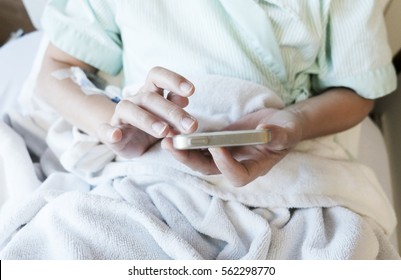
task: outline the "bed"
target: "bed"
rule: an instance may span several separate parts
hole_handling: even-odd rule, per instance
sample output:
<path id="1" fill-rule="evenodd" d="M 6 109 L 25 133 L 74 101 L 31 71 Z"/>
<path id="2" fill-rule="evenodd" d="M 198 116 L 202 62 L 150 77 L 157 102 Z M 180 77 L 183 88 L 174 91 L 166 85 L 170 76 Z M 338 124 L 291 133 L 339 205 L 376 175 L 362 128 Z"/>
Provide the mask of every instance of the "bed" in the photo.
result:
<path id="1" fill-rule="evenodd" d="M 372 118 L 365 119 L 362 124 L 351 132 L 340 135 L 340 141 L 349 142 L 354 157 L 374 170 L 387 197 L 399 211 L 401 187 L 396 163 L 399 159 L 399 151 L 396 147 L 395 141 L 392 137 L 399 137 L 399 131 L 396 121 L 401 119 L 391 114 L 399 114 L 394 106 L 399 103 L 400 88 L 397 93 L 389 97 L 379 101 Z M 0 88 L 0 113 L 3 117 L 9 112 L 15 110 L 21 110 L 21 106 L 25 101 L 34 83 L 46 41 L 41 31 L 35 31 L 20 38 L 10 42 L 0 48 L 0 75 L 1 79 Z M 40 30 L 40 25 L 37 19 L 40 15 L 41 11 L 36 4 L 34 10 L 28 6 L 28 10 L 36 26 Z M 6 184 L 3 181 L 0 185 L 0 207 L 10 196 L 9 191 L 1 187 Z M 392 243 L 396 248 L 401 238 L 399 227 L 391 237 Z M 5 175 L 0 173 L 0 182 L 6 177 Z M 7 169 L 3 165 L 2 172 Z M 29 5 L 30 1 L 23 1 Z"/>

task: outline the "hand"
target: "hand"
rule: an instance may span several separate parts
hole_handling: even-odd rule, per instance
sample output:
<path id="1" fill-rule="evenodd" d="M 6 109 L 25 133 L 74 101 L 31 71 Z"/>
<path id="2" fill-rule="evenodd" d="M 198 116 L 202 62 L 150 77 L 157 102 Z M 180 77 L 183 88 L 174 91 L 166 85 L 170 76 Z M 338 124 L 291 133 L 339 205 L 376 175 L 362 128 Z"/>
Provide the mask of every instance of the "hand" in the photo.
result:
<path id="1" fill-rule="evenodd" d="M 257 178 L 266 174 L 302 139 L 302 125 L 301 121 L 294 112 L 289 112 L 281 110 L 267 108 L 250 114 L 242 118 L 224 129 L 225 130 L 256 129 L 267 129 L 271 130 L 272 140 L 270 143 L 262 145 L 246 146 L 227 148 L 208 148 L 210 154 L 197 150 L 174 150 L 171 139 L 165 138 L 162 143 L 162 147 L 170 151 L 175 158 L 191 168 L 204 174 L 222 174 L 231 182 L 233 186 L 244 186 Z"/>
<path id="2" fill-rule="evenodd" d="M 152 145 L 160 139 L 177 133 L 176 131 L 183 133 L 193 133 L 197 128 L 197 122 L 195 118 L 183 110 L 189 103 L 188 97 L 192 95 L 194 91 L 194 86 L 187 80 L 176 73 L 160 67 L 156 67 L 151 70 L 148 75 L 144 86 L 134 95 L 119 102 L 111 119 L 110 123 L 104 123 L 99 126 L 98 133 L 100 139 L 119 155 L 126 158 L 130 158 L 138 156 L 142 154 Z M 165 98 L 164 95 L 165 90 L 170 91 Z"/>

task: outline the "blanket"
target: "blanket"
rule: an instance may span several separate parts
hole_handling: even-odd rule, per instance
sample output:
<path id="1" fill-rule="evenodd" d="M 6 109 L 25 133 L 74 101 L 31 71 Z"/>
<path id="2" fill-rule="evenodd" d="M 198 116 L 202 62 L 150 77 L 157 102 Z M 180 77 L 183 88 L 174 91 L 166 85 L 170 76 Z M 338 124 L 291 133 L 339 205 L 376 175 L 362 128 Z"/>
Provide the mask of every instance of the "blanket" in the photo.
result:
<path id="1" fill-rule="evenodd" d="M 400 258 L 387 238 L 395 228 L 395 215 L 373 172 L 368 168 L 353 160 L 343 143 L 334 135 L 302 142 L 267 174 L 241 188 L 234 188 L 220 175 L 207 176 L 196 172 L 178 162 L 157 143 L 141 157 L 129 160 L 115 157 L 111 151 L 95 139 L 81 132 L 56 116 L 46 118 L 33 114 L 23 117 L 12 113 L 8 125 L 0 122 L 1 175 L 2 185 L 9 197 L 0 212 L 0 259 L 395 259 Z M 246 81 L 217 76 L 195 76 L 190 78 L 197 88 L 186 110 L 198 118 L 201 130 L 218 130 L 246 114 L 265 107 L 283 108 L 283 102 L 268 88 Z M 34 145 L 38 161 L 33 163 L 27 149 L 31 142 L 40 142 L 42 136 L 43 143 Z M 53 120 L 42 126 L 44 119 Z"/>

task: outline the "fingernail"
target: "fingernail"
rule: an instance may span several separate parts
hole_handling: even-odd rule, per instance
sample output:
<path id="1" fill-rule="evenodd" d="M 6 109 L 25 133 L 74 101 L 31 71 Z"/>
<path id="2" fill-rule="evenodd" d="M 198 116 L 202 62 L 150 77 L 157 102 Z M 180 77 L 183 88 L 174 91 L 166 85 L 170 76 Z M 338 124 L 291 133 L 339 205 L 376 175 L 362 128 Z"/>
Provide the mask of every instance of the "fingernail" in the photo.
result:
<path id="1" fill-rule="evenodd" d="M 106 141 L 113 144 L 118 142 L 121 141 L 122 135 L 122 133 L 120 129 L 114 128 L 108 128 L 106 134 Z"/>
<path id="2" fill-rule="evenodd" d="M 167 129 L 168 125 L 166 123 L 160 122 L 156 122 L 152 124 L 152 128 L 154 132 L 155 131 L 158 135 L 164 134 L 162 133 Z"/>
<path id="3" fill-rule="evenodd" d="M 192 90 L 193 86 L 193 85 L 187 82 L 184 82 L 179 85 L 181 86 L 179 86 L 182 91 L 186 92 L 190 92 Z"/>
<path id="4" fill-rule="evenodd" d="M 115 136 L 114 136 L 116 132 L 116 130 L 114 129 L 109 129 L 107 133 L 107 137 L 109 142 L 115 142 Z"/>
<path id="5" fill-rule="evenodd" d="M 191 128 L 195 123 L 195 119 L 192 118 L 188 116 L 186 117 L 185 117 L 181 120 L 181 124 L 184 129 L 188 131 L 188 130 L 192 129 Z"/>

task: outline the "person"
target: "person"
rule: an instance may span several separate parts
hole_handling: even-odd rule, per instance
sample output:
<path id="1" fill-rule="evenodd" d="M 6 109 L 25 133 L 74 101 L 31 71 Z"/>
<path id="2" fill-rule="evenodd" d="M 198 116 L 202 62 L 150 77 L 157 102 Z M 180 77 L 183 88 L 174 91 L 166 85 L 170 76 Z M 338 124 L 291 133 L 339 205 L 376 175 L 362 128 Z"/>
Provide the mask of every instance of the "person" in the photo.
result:
<path id="1" fill-rule="evenodd" d="M 34 111 L 30 124 L 48 120 L 45 151 L 39 155 L 41 163 L 33 168 L 28 164 L 28 172 L 43 171 L 44 178 L 17 189 L 31 191 L 0 215 L 0 224 L 3 232 L 0 259 L 225 259 L 400 259 L 389 239 L 395 227 L 396 219 L 393 209 L 373 172 L 353 159 L 342 144 L 337 133 L 357 124 L 370 112 L 375 99 L 391 92 L 395 87 L 395 74 L 385 32 L 382 1 L 372 0 L 108 0 L 50 0 L 43 15 L 43 28 L 50 42 L 46 51 L 35 91 L 37 96 L 57 112 Z M 263 145 L 183 151 L 174 149 L 171 136 L 195 131 L 253 129 L 271 129 L 271 142 Z M 89 93 L 83 72 L 88 76 L 123 75 L 121 101 L 110 95 Z"/>
<path id="2" fill-rule="evenodd" d="M 44 15 L 43 24 L 50 41 L 40 73 L 36 94 L 69 122 L 88 134 L 95 136 L 118 155 L 127 158 L 139 157 L 158 141 L 179 161 L 204 174 L 222 174 L 235 186 L 245 186 L 257 178 L 266 174 L 301 141 L 335 133 L 351 128 L 365 118 L 374 106 L 374 99 L 390 93 L 395 87 L 395 73 L 391 63 L 391 53 L 387 45 L 381 2 L 373 0 L 291 1 L 187 1 L 171 0 L 167 1 L 69 0 L 50 0 Z M 269 144 L 236 148 L 209 148 L 210 155 L 199 150 L 183 151 L 174 149 L 170 136 L 179 133 L 193 133 L 198 129 L 199 121 L 185 110 L 197 88 L 185 77 L 190 73 L 214 74 L 239 78 L 264 85 L 272 89 L 282 98 L 286 105 L 283 109 L 266 108 L 247 115 L 225 128 L 229 130 L 248 129 L 271 129 L 272 140 Z M 116 103 L 101 95 L 87 95 L 69 79 L 60 81 L 51 76 L 56 70 L 77 66 L 92 74 L 100 70 L 113 75 L 124 72 L 124 85 L 141 82 L 143 86 L 135 94 Z M 267 34 L 267 38 L 255 39 L 254 34 Z M 260 24 L 253 22 L 254 17 L 260 19 Z M 236 5 L 245 9 L 232 8 Z"/>

